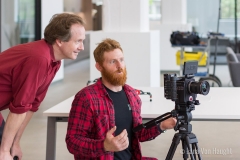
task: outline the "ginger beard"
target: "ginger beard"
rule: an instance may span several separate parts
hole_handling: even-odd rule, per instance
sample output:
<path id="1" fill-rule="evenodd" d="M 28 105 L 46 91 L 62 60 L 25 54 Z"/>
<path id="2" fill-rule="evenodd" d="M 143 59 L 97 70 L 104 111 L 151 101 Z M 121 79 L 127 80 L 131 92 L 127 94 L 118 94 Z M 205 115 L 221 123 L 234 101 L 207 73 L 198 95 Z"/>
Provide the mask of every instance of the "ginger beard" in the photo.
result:
<path id="1" fill-rule="evenodd" d="M 126 67 L 124 69 L 120 68 L 116 71 L 115 72 L 111 72 L 107 70 L 102 66 L 102 68 L 103 68 L 101 73 L 103 78 L 111 84 L 115 86 L 123 86 L 126 82 L 127 78 L 127 74 Z"/>

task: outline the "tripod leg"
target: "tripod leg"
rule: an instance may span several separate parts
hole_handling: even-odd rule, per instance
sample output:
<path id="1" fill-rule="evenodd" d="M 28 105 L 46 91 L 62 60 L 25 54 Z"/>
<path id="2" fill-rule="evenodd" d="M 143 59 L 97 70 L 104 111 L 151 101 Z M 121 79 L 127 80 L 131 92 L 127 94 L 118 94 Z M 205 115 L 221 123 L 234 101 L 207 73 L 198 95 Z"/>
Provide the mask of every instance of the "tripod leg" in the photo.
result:
<path id="1" fill-rule="evenodd" d="M 190 145 L 191 144 L 192 144 L 193 150 L 194 154 L 195 152 L 194 156 L 196 160 L 196 152 L 198 156 L 198 158 L 199 160 L 203 159 L 201 158 L 201 154 L 198 146 L 198 142 L 197 138 L 195 134 L 192 133 L 188 135 Z"/>
<path id="2" fill-rule="evenodd" d="M 182 145 L 183 155 L 183 159 L 186 160 L 188 159 L 188 152 L 190 151 L 188 151 L 186 143 L 184 139 L 180 139 L 182 140 Z"/>
<path id="3" fill-rule="evenodd" d="M 193 144 L 195 145 L 197 151 L 198 159 L 201 160 L 202 160 L 202 159 L 199 148 L 197 143 Z"/>
<path id="4" fill-rule="evenodd" d="M 165 160 L 172 160 L 174 154 L 176 150 L 178 144 L 179 144 L 181 137 L 181 135 L 177 133 L 174 135 L 174 136 L 169 150 L 167 156 Z"/>
<path id="5" fill-rule="evenodd" d="M 191 159 L 191 160 L 195 160 L 194 156 L 193 155 L 192 145 L 191 147 L 190 143 L 191 145 L 189 137 L 186 135 L 185 138 L 187 147 L 188 147 L 189 152 Z"/>
<path id="6" fill-rule="evenodd" d="M 192 148 L 194 159 L 196 159 L 196 156 L 197 152 L 195 144 L 192 144 Z"/>

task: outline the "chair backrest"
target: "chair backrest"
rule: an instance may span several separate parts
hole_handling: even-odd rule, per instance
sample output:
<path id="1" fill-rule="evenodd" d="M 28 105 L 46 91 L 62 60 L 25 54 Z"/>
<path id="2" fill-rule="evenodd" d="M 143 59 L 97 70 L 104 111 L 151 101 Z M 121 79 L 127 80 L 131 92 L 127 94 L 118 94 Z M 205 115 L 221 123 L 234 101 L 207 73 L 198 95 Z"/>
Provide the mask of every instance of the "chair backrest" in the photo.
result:
<path id="1" fill-rule="evenodd" d="M 229 71 L 233 86 L 236 87 L 240 87 L 240 72 L 239 67 L 240 69 L 240 63 L 238 57 L 230 47 L 225 48 L 227 49 L 227 59 Z"/>
<path id="2" fill-rule="evenodd" d="M 226 46 L 227 52 L 227 59 L 229 63 L 229 61 L 232 62 L 239 62 L 237 57 L 233 50 L 231 49 L 233 48 L 227 47 Z"/>
<path id="3" fill-rule="evenodd" d="M 210 47 L 210 51 L 209 52 L 214 55 L 215 51 L 215 49 L 219 56 L 220 55 L 226 55 L 227 53 L 226 46 L 227 48 L 230 44 L 229 38 L 224 37 L 220 39 L 214 39 L 216 38 L 210 39 L 210 45 L 209 43 Z M 216 46 L 217 44 L 217 48 L 215 48 Z"/>

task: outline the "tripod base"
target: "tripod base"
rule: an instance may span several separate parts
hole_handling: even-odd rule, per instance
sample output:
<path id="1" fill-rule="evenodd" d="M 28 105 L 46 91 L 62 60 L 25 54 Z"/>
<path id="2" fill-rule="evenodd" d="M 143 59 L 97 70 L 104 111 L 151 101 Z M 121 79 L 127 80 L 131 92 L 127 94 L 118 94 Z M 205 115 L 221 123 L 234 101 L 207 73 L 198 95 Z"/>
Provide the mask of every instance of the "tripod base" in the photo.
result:
<path id="1" fill-rule="evenodd" d="M 198 141 L 195 135 L 196 134 L 190 133 L 176 133 L 173 138 L 172 143 L 169 150 L 167 155 L 166 160 L 172 160 L 173 156 L 180 141 L 181 139 L 182 145 L 182 149 L 181 153 L 183 154 L 183 159 L 185 160 L 189 159 L 188 158 L 190 154 L 191 160 L 196 160 L 196 155 L 197 155 L 199 160 L 203 159 L 201 157 L 199 148 L 197 142 L 198 144 Z"/>

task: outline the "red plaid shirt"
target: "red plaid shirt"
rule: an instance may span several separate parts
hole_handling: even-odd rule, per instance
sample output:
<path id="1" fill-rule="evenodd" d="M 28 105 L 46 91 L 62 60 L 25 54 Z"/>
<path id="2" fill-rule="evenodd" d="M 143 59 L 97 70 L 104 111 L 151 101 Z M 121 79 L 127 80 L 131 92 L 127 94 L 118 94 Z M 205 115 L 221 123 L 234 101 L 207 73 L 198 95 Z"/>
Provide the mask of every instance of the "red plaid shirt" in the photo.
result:
<path id="1" fill-rule="evenodd" d="M 73 154 L 76 160 L 90 160 L 94 159 L 103 160 L 114 160 L 114 152 L 107 152 L 104 150 L 103 143 L 107 133 L 111 128 L 115 126 L 115 116 L 114 110 L 113 103 L 103 85 L 101 79 L 100 79 L 94 84 L 86 87 L 76 94 L 72 106 L 70 113 L 68 122 L 68 126 L 66 138 L 66 142 L 69 152 Z M 132 143 L 133 155 L 132 159 L 137 160 L 146 159 L 155 159 L 153 158 L 143 158 L 141 153 L 140 142 L 151 140 L 160 134 L 156 126 L 149 129 L 143 129 L 136 133 L 134 133 Z M 141 111 L 141 100 L 135 90 L 131 87 L 127 85 L 124 85 L 123 88 L 126 93 L 130 104 L 132 108 L 133 128 L 141 124 L 142 124 Z"/>

